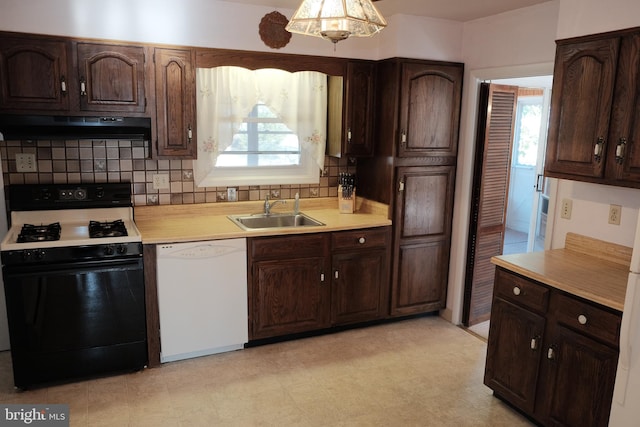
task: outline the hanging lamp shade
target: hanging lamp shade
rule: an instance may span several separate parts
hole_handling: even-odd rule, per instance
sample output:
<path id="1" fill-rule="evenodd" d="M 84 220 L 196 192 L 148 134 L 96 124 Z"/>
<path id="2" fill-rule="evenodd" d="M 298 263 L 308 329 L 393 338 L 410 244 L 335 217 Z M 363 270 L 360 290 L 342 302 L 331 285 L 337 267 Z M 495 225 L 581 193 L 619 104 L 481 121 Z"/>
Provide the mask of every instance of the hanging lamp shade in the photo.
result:
<path id="1" fill-rule="evenodd" d="M 335 43 L 351 36 L 362 37 L 369 37 L 382 30 L 387 24 L 384 18 L 370 0 L 303 0 L 285 28 L 289 32 L 325 38 Z"/>

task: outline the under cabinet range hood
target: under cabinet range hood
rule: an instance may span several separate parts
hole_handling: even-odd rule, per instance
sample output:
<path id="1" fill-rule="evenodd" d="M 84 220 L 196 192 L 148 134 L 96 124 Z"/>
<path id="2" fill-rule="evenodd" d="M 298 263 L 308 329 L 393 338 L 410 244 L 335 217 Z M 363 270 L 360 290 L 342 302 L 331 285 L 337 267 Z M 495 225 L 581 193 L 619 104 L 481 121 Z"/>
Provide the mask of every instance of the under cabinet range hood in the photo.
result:
<path id="1" fill-rule="evenodd" d="M 0 132 L 3 140 L 72 139 L 114 139 L 151 140 L 151 119 L 143 117 L 97 116 L 56 116 L 34 115 L 20 115 L 0 114 Z"/>

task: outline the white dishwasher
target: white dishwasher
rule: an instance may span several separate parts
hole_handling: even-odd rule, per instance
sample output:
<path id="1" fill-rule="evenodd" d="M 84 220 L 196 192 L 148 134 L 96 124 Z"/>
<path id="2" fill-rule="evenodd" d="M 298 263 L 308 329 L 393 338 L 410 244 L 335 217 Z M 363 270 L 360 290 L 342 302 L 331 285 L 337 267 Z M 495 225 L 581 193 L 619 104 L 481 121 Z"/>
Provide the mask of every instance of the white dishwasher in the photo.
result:
<path id="1" fill-rule="evenodd" d="M 157 281 L 159 306 L 161 349 L 161 363 L 241 349 L 248 340 L 247 281 L 246 238 L 157 245 Z"/>

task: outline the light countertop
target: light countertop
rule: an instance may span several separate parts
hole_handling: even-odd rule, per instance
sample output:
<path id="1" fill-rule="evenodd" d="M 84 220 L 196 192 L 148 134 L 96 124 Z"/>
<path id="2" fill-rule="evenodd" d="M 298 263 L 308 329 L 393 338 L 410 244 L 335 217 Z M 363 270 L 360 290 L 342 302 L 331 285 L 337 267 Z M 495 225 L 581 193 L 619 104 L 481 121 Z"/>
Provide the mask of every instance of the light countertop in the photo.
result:
<path id="1" fill-rule="evenodd" d="M 496 256 L 491 259 L 494 264 L 542 283 L 619 311 L 623 310 L 629 267 L 628 259 L 630 255 L 631 249 L 592 239 L 596 244 L 597 250 L 585 244 L 585 237 L 568 233 L 565 248 L 529 253 Z"/>
<path id="2" fill-rule="evenodd" d="M 144 244 L 157 244 L 248 237 L 325 232 L 385 226 L 392 225 L 388 217 L 388 205 L 357 198 L 356 211 L 352 214 L 339 212 L 337 198 L 318 198 L 316 199 L 300 199 L 300 212 L 324 223 L 324 226 L 282 228 L 265 230 L 264 229 L 248 231 L 242 229 L 230 220 L 226 215 L 260 213 L 264 203 L 259 201 L 148 206 L 134 207 L 134 217 L 136 225 L 140 232 Z M 287 204 L 274 206 L 272 213 L 282 213 L 293 210 L 293 200 L 288 200 Z"/>

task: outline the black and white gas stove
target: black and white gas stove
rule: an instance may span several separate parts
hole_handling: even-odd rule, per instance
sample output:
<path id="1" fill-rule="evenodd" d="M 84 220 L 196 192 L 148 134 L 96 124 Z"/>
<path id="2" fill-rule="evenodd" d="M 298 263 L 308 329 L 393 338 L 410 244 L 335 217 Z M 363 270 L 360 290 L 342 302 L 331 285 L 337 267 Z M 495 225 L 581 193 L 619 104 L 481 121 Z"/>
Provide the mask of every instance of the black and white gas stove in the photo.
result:
<path id="1" fill-rule="evenodd" d="M 13 185 L 8 187 L 8 206 L 10 214 L 10 229 L 0 244 L 0 253 L 7 305 L 15 385 L 21 389 L 47 383 L 65 381 L 120 371 L 142 369 L 147 362 L 145 307 L 141 235 L 134 224 L 130 183 L 106 183 L 102 184 Z"/>

